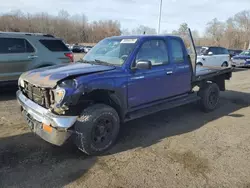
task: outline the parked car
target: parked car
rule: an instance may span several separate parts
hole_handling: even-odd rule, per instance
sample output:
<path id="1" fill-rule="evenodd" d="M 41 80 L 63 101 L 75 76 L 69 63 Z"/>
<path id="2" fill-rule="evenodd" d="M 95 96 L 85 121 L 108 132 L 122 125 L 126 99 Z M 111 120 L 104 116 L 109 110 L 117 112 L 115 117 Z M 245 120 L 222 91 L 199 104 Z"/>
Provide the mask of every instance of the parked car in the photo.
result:
<path id="1" fill-rule="evenodd" d="M 250 50 L 246 50 L 244 51 L 238 55 L 235 56 L 231 58 L 232 64 L 232 66 L 237 67 L 250 67 Z"/>
<path id="2" fill-rule="evenodd" d="M 0 85 L 7 84 L 10 82 L 17 82 L 20 75 L 24 72 L 29 70 L 47 66 L 62 64 L 67 64 L 74 61 L 73 55 L 69 50 L 62 40 L 51 35 L 31 33 L 11 32 L 0 32 Z"/>
<path id="3" fill-rule="evenodd" d="M 227 67 L 231 66 L 229 53 L 227 49 L 222 47 L 210 46 L 202 46 L 201 48 L 197 48 L 196 46 L 198 56 L 197 57 L 197 65 L 202 66 L 220 66 Z"/>
<path id="4" fill-rule="evenodd" d="M 69 45 L 69 50 L 72 51 L 73 49 L 73 45 Z"/>
<path id="5" fill-rule="evenodd" d="M 200 54 L 201 49 L 202 51 L 202 46 L 196 46 L 195 49 L 197 54 Z"/>
<path id="6" fill-rule="evenodd" d="M 243 50 L 232 49 L 228 49 L 230 56 L 231 59 L 233 56 L 239 55 L 242 51 Z"/>
<path id="7" fill-rule="evenodd" d="M 84 51 L 84 46 L 80 45 L 74 45 L 72 48 L 72 52 L 77 53 L 85 52 Z"/>
<path id="8" fill-rule="evenodd" d="M 85 46 L 84 49 L 84 53 L 88 53 L 92 48 L 92 46 Z"/>
<path id="9" fill-rule="evenodd" d="M 31 130 L 45 140 L 51 143 L 59 146 L 64 143 L 71 137 L 79 149 L 89 155 L 97 155 L 107 150 L 115 143 L 120 129 L 120 124 L 141 117 L 163 110 L 172 108 L 189 103 L 198 102 L 206 113 L 215 110 L 219 103 L 219 92 L 225 90 L 225 80 L 230 79 L 232 72 L 232 68 L 216 67 L 218 68 L 198 67 L 196 70 L 196 62 L 194 56 L 188 55 L 184 42 L 180 37 L 172 36 L 142 35 L 140 36 L 120 36 L 107 38 L 99 42 L 90 52 L 86 54 L 81 62 L 66 66 L 60 66 L 51 68 L 45 68 L 24 73 L 19 80 L 19 91 L 17 91 L 17 98 L 21 106 L 22 112 Z M 198 94 L 192 89 L 198 85 L 200 88 Z M 31 98 L 35 92 L 37 97 Z"/>
<path id="10" fill-rule="evenodd" d="M 67 44 L 66 45 L 70 51 L 72 51 L 73 45 Z"/>

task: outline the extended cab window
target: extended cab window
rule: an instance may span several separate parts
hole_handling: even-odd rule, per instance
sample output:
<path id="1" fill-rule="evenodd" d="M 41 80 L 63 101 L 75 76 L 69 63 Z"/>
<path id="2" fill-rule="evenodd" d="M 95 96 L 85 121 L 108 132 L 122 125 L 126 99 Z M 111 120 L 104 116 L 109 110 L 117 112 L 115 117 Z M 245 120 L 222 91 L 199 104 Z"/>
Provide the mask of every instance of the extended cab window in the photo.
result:
<path id="1" fill-rule="evenodd" d="M 162 40 L 150 40 L 145 42 L 144 42 L 138 52 L 136 58 L 136 62 L 140 61 L 141 60 L 146 60 L 151 61 L 152 65 L 153 66 L 167 64 L 169 60 L 168 57 L 168 51 L 165 42 Z"/>
<path id="2" fill-rule="evenodd" d="M 171 39 L 170 42 L 170 44 L 172 52 L 172 56 L 174 63 L 183 63 L 184 61 L 184 55 L 183 50 L 182 46 L 183 48 L 183 44 L 180 40 L 176 39 Z"/>

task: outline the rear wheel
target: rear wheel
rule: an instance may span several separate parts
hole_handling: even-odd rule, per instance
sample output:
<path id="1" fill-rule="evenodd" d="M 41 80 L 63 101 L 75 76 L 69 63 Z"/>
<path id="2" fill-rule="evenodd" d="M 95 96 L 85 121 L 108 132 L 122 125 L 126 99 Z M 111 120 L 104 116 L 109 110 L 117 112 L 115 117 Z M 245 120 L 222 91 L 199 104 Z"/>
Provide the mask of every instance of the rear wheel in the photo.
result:
<path id="1" fill-rule="evenodd" d="M 201 87 L 199 92 L 198 93 L 198 94 L 201 98 L 200 103 L 201 107 L 204 112 L 208 112 L 212 111 L 216 109 L 219 102 L 220 94 L 220 90 L 217 84 L 215 83 L 208 83 Z"/>
<path id="2" fill-rule="evenodd" d="M 224 67 L 228 67 L 228 63 L 226 62 L 225 62 L 220 66 Z"/>
<path id="3" fill-rule="evenodd" d="M 203 66 L 204 65 L 200 62 L 199 62 L 195 65 L 199 66 Z"/>
<path id="4" fill-rule="evenodd" d="M 76 134 L 75 139 L 75 143 L 78 148 L 85 153 L 89 155 L 97 155 L 102 153 L 110 148 L 115 142 L 119 132 L 120 124 L 119 117 L 116 110 L 111 107 L 104 104 L 95 104 L 85 109 L 80 116 L 75 124 L 75 130 Z"/>

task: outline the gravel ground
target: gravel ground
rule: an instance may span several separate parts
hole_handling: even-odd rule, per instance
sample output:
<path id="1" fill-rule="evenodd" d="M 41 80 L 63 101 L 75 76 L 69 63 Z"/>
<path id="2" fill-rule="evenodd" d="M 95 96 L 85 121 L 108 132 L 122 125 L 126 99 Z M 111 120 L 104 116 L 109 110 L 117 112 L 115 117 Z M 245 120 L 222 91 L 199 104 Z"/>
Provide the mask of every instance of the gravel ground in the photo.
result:
<path id="1" fill-rule="evenodd" d="M 20 114 L 18 105 L 15 99 L 15 88 L 1 91 L 0 98 L 0 187 L 56 187 L 103 188 L 108 187 L 112 188 L 143 187 L 147 188 L 196 187 L 237 187 L 246 188 L 250 186 L 250 70 L 233 73 L 233 79 L 227 82 L 227 91 L 221 93 L 220 107 L 215 111 L 207 114 L 200 112 L 196 105 L 189 105 L 162 112 L 130 122 L 124 125 L 117 145 L 105 155 L 98 157 L 87 157 L 79 151 L 70 143 L 62 147 L 52 146 L 31 133 Z"/>

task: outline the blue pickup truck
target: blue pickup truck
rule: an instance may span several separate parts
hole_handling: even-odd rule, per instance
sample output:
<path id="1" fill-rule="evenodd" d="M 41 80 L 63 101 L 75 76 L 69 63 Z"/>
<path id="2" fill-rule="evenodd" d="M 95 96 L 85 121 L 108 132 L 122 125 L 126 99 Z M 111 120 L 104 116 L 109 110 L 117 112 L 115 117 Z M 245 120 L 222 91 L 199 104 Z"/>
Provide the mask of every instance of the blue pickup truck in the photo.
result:
<path id="1" fill-rule="evenodd" d="M 117 139 L 121 124 L 131 120 L 164 110 L 191 103 L 197 102 L 205 112 L 213 111 L 218 106 L 220 91 L 225 91 L 225 80 L 229 80 L 232 75 L 232 69 L 219 67 L 196 67 L 196 54 L 189 55 L 181 37 L 168 35 L 142 35 L 140 36 L 119 36 L 107 38 L 99 42 L 81 61 L 68 65 L 59 65 L 32 70 L 21 75 L 18 82 L 19 88 L 17 92 L 17 98 L 21 107 L 21 111 L 32 131 L 45 140 L 55 145 L 61 146 L 71 137 L 79 149 L 89 155 L 97 155 L 109 149 Z M 192 36 L 190 31 L 190 39 L 193 48 L 195 50 Z M 199 86 L 199 92 L 194 91 L 195 86 Z"/>

